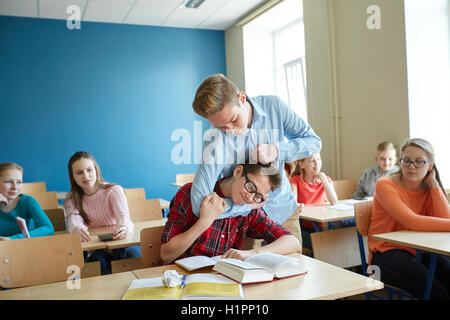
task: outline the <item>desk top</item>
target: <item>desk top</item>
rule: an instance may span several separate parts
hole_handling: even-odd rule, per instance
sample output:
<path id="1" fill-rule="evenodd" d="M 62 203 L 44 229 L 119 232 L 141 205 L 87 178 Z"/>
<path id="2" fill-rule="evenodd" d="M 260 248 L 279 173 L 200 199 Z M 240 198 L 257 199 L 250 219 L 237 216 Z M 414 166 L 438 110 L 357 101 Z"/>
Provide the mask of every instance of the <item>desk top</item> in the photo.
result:
<path id="1" fill-rule="evenodd" d="M 330 208 L 326 205 L 310 205 L 306 204 L 304 208 L 302 213 L 299 218 L 302 219 L 319 222 L 329 222 L 342 220 L 354 218 L 354 208 L 347 210 L 339 210 Z M 340 200 L 337 204 L 345 204 L 346 200 Z"/>
<path id="2" fill-rule="evenodd" d="M 392 243 L 409 247 L 416 249 L 423 250 L 440 254 L 450 256 L 450 232 L 432 232 L 410 231 L 399 231 L 381 234 L 372 236 L 373 239 L 390 242 Z"/>
<path id="3" fill-rule="evenodd" d="M 160 226 L 164 226 L 168 218 L 164 218 L 162 219 L 145 221 L 141 222 L 134 222 L 134 229 L 132 233 L 128 235 L 125 239 L 121 240 L 105 241 L 105 243 L 108 249 L 115 249 L 128 247 L 140 245 L 140 234 L 142 229 L 156 227 Z"/>
<path id="4" fill-rule="evenodd" d="M 124 272 L 107 275 L 81 279 L 80 285 L 80 289 L 68 289 L 66 281 L 49 284 L 0 291 L 0 300 L 118 300 L 122 298 L 132 281 L 136 279 L 135 275 L 131 272 Z"/>
<path id="5" fill-rule="evenodd" d="M 289 255 L 300 259 L 308 271 L 308 273 L 304 275 L 292 277 L 270 282 L 243 285 L 246 300 L 321 300 L 336 299 L 359 294 L 383 288 L 383 283 L 375 280 L 370 279 L 361 275 L 303 255 L 297 254 Z M 175 270 L 180 274 L 205 273 L 213 272 L 211 267 L 207 267 L 190 272 L 176 265 L 169 265 L 160 267 L 142 269 L 132 271 L 138 279 L 161 276 L 165 270 Z"/>
<path id="6" fill-rule="evenodd" d="M 134 222 L 134 228 L 133 232 L 129 234 L 126 238 L 121 240 L 106 241 L 102 241 L 95 235 L 105 233 L 114 232 L 114 227 L 110 227 L 94 228 L 89 230 L 91 237 L 91 241 L 86 242 L 82 242 L 82 247 L 83 251 L 90 250 L 95 250 L 108 248 L 109 249 L 115 249 L 128 247 L 140 245 L 140 233 L 142 229 L 154 227 L 161 226 L 165 225 L 167 218 L 162 219 L 145 221 L 141 222 Z"/>
<path id="7" fill-rule="evenodd" d="M 174 182 L 176 183 L 170 183 L 171 186 L 175 186 L 179 188 L 180 188 L 186 183 L 180 183 Z"/>

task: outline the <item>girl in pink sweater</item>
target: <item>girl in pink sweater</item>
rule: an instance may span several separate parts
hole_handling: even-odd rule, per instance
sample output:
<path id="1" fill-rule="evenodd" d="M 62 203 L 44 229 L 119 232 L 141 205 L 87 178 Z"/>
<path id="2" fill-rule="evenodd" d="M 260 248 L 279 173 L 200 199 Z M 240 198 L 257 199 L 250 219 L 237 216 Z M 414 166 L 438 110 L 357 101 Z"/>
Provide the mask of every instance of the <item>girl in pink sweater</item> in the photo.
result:
<path id="1" fill-rule="evenodd" d="M 92 155 L 86 152 L 76 152 L 69 160 L 68 168 L 71 186 L 71 190 L 65 200 L 64 206 L 68 217 L 68 232 L 79 234 L 83 242 L 90 240 L 89 228 L 114 226 L 115 234 L 113 239 L 124 239 L 133 229 L 133 224 L 130 218 L 126 197 L 123 189 L 120 185 L 105 182 L 101 174 L 100 169 L 96 161 Z M 140 256 L 140 247 L 127 248 L 111 250 L 99 250 L 84 252 L 86 262 L 95 261 L 100 261 L 102 274 L 106 274 L 111 273 L 110 260 L 136 257 Z"/>

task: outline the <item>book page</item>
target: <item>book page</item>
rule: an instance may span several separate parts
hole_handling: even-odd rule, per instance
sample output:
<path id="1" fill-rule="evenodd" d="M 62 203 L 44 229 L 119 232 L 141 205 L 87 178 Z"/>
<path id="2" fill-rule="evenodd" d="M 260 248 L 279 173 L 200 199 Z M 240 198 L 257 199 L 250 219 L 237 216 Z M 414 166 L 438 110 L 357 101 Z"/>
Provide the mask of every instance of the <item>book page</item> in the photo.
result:
<path id="1" fill-rule="evenodd" d="M 221 261 L 225 262 L 230 264 L 241 268 L 246 270 L 257 269 L 265 269 L 263 266 L 254 264 L 254 263 L 247 261 L 248 259 L 245 261 L 238 259 L 230 258 L 226 258 L 228 259 L 221 259 Z"/>
<path id="2" fill-rule="evenodd" d="M 249 257 L 245 261 L 256 265 L 263 266 L 275 273 L 278 268 L 286 264 L 297 264 L 298 260 L 294 258 L 282 255 L 272 253 L 268 252 L 257 254 Z"/>
<path id="3" fill-rule="evenodd" d="M 197 296 L 202 297 L 209 296 L 232 297 L 239 297 L 243 295 L 242 289 L 241 285 L 234 281 L 222 275 L 214 274 L 193 274 L 186 277 L 186 284 L 184 289 L 183 296 Z"/>
<path id="4" fill-rule="evenodd" d="M 27 227 L 26 222 L 23 218 L 17 217 L 16 216 L 16 220 L 21 231 L 24 234 L 25 238 L 30 238 L 30 236 Z"/>
<path id="5" fill-rule="evenodd" d="M 189 257 L 181 259 L 175 261 L 175 265 L 176 264 L 190 271 L 193 270 L 209 266 L 215 265 L 215 264 L 217 260 L 214 259 L 209 257 L 203 256 L 191 256 L 193 257 Z"/>
<path id="6" fill-rule="evenodd" d="M 337 204 L 328 206 L 326 206 L 330 209 L 345 211 L 349 210 L 353 210 L 354 208 L 354 206 L 353 205 L 343 204 Z"/>
<path id="7" fill-rule="evenodd" d="M 180 286 L 178 286 L 171 288 L 165 287 L 160 276 L 155 278 L 143 279 L 132 280 L 133 281 L 125 294 L 122 299 L 125 300 L 136 300 L 171 299 L 181 299 L 183 290 Z"/>

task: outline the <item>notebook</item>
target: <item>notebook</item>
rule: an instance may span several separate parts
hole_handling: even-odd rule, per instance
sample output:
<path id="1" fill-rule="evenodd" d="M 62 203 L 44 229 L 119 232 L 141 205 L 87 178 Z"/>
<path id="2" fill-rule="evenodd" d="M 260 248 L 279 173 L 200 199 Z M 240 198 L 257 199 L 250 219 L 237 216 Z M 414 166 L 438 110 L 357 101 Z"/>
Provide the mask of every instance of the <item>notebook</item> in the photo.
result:
<path id="1" fill-rule="evenodd" d="M 123 300 L 203 300 L 208 299 L 219 300 L 223 299 L 228 300 L 239 300 L 244 299 L 244 293 L 241 284 L 218 274 L 209 274 L 199 273 L 186 276 L 184 289 L 179 285 L 175 287 L 171 288 L 164 286 L 161 277 L 133 280 L 122 299 Z"/>
<path id="2" fill-rule="evenodd" d="M 242 284 L 249 283 L 272 281 L 272 280 L 305 274 L 307 271 L 298 259 L 273 253 L 261 253 L 252 256 L 243 261 L 238 259 L 222 259 L 215 264 L 213 270 L 218 272 Z"/>
<path id="3" fill-rule="evenodd" d="M 193 257 L 189 257 L 177 260 L 174 263 L 178 265 L 189 271 L 190 271 L 206 267 L 215 265 L 217 261 L 219 261 L 221 257 L 221 256 L 210 257 L 202 256 L 191 256 Z"/>

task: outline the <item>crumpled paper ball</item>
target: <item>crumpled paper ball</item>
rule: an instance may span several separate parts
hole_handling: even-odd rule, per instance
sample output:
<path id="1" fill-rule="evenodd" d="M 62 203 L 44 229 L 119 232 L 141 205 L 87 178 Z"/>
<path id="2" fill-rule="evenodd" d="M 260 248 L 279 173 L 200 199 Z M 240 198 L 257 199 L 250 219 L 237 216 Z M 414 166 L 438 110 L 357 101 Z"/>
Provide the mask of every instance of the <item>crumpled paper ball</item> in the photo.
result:
<path id="1" fill-rule="evenodd" d="M 163 275 L 162 277 L 162 281 L 165 286 L 170 288 L 181 284 L 182 280 L 182 276 L 178 274 L 176 270 L 166 270 Z"/>

